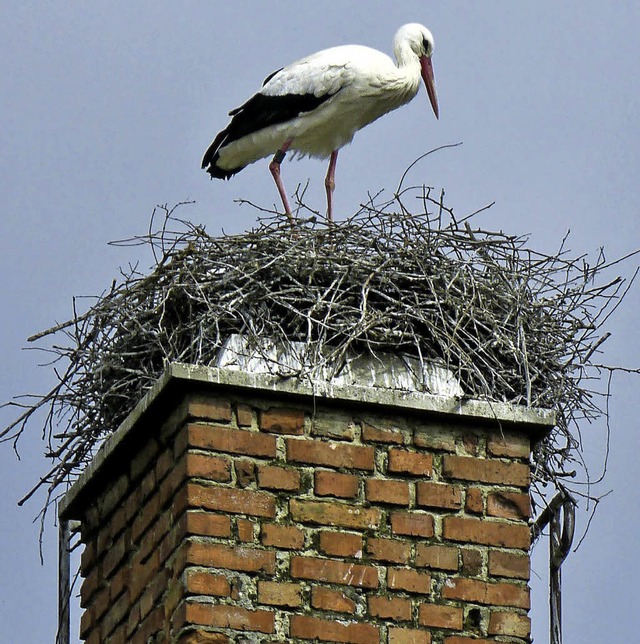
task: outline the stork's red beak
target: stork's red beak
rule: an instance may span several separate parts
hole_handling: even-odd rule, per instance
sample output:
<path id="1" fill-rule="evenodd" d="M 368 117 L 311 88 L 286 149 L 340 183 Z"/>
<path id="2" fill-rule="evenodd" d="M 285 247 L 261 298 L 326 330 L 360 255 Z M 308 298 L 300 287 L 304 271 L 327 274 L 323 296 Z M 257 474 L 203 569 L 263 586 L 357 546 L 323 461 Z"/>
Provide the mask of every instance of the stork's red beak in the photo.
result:
<path id="1" fill-rule="evenodd" d="M 424 81 L 431 105 L 437 119 L 439 118 L 439 110 L 433 68 L 431 58 L 425 55 L 420 58 L 421 70 L 421 74 Z"/>

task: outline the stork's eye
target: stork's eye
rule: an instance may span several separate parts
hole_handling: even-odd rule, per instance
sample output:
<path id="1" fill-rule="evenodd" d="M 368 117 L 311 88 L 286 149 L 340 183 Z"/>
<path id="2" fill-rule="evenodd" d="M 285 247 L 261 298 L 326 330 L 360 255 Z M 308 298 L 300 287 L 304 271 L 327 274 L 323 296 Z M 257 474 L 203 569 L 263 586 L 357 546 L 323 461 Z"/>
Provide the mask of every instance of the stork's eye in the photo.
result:
<path id="1" fill-rule="evenodd" d="M 425 51 L 426 54 L 429 55 L 431 54 L 431 45 L 430 41 L 426 38 L 423 38 L 423 47 Z"/>

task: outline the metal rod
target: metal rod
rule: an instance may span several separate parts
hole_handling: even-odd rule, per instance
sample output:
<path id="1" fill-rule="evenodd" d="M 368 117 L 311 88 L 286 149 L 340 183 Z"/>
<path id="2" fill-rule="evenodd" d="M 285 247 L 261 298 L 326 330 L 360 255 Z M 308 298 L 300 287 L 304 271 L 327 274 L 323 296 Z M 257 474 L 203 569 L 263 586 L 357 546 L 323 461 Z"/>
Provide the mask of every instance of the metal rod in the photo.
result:
<path id="1" fill-rule="evenodd" d="M 56 640 L 56 644 L 70 644 L 70 594 L 71 590 L 70 579 L 70 546 L 71 534 L 69 521 L 63 520 L 59 520 L 58 568 L 58 630 Z"/>

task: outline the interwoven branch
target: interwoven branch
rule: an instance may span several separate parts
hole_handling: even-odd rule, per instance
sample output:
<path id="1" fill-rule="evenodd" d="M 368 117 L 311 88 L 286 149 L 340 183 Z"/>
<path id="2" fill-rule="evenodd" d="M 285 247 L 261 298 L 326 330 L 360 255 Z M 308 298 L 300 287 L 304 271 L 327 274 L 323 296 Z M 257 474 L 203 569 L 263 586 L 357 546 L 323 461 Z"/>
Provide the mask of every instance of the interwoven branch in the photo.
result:
<path id="1" fill-rule="evenodd" d="M 294 229 L 280 216 L 267 217 L 248 233 L 215 237 L 178 216 L 187 206 L 156 208 L 147 234 L 117 244 L 146 247 L 153 252 L 153 265 L 148 275 L 131 266 L 84 311 L 74 311 L 71 319 L 29 339 L 48 343 L 58 381 L 45 395 L 17 399 L 7 404 L 22 408 L 18 418 L 0 433 L 1 440 L 16 440 L 42 409 L 52 467 L 23 500 L 44 485 L 48 502 L 82 471 L 105 436 L 113 432 L 170 362 L 212 365 L 229 334 L 242 334 L 258 347 L 260 338 L 306 343 L 305 363 L 293 374 L 290 366 L 273 365 L 273 373 L 311 379 L 330 364 L 337 372 L 347 355 L 391 351 L 438 362 L 452 371 L 469 397 L 556 410 L 558 426 L 535 451 L 532 472 L 537 483 L 564 486 L 576 467 L 583 472 L 577 425 L 602 416 L 601 371 L 612 369 L 594 361 L 608 335 L 602 326 L 634 280 L 608 274 L 619 261 L 607 262 L 602 252 L 591 265 L 584 256 L 570 258 L 563 242 L 556 254 L 539 253 L 528 246 L 528 238 L 473 227 L 473 215 L 458 220 L 431 187 L 400 188 L 392 200 L 382 202 L 374 196 L 350 219 L 330 225 L 319 217 L 300 219 Z"/>

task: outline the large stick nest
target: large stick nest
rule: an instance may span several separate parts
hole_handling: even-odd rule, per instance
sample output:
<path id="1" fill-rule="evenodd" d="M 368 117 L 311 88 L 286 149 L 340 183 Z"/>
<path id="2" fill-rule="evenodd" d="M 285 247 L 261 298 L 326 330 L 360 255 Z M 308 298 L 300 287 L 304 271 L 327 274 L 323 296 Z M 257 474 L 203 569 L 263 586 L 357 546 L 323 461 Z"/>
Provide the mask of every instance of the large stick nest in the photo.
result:
<path id="1" fill-rule="evenodd" d="M 556 254 L 548 255 L 529 248 L 527 238 L 474 228 L 472 215 L 459 221 L 430 188 L 413 188 L 382 204 L 372 198 L 353 218 L 330 225 L 317 216 L 299 220 L 294 228 L 281 216 L 269 216 L 248 233 L 215 237 L 179 218 L 175 209 L 157 208 L 147 234 L 120 243 L 146 246 L 154 253 L 153 265 L 148 275 L 131 266 L 84 312 L 74 312 L 73 318 L 29 339 L 50 339 L 58 382 L 46 395 L 12 401 L 23 413 L 0 436 L 16 441 L 40 408 L 46 411 L 45 428 L 53 467 L 23 500 L 44 485 L 48 502 L 82 471 L 105 436 L 114 431 L 169 362 L 214 365 L 220 347 L 231 334 L 305 343 L 311 350 L 296 376 L 312 378 L 328 355 L 337 369 L 348 355 L 389 351 L 436 362 L 452 371 L 469 397 L 556 410 L 558 425 L 536 450 L 532 469 L 536 482 L 562 484 L 581 460 L 577 423 L 602 415 L 595 387 L 603 366 L 593 362 L 606 336 L 601 327 L 628 287 L 620 276 L 601 280 L 615 262 L 607 262 L 602 253 L 589 265 L 584 257 L 568 258 L 564 240 Z M 417 197 L 420 212 L 410 212 L 404 202 Z"/>

